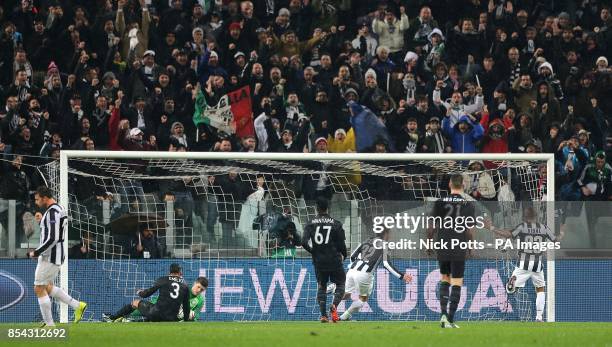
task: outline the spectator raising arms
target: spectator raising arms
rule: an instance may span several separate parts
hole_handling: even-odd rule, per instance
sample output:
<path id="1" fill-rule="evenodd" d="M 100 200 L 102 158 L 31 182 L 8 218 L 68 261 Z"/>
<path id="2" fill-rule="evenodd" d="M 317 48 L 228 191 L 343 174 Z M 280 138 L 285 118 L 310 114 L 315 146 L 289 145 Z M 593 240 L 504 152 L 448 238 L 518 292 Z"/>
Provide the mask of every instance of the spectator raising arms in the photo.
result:
<path id="1" fill-rule="evenodd" d="M 101 1 L 84 8 L 84 1 L 7 1 L 0 8 L 0 154 L 6 159 L 0 177 L 1 198 L 14 197 L 30 203 L 29 187 L 36 178 L 29 166 L 57 158 L 61 149 L 278 152 L 291 153 L 313 152 L 436 153 L 555 153 L 558 198 L 570 200 L 605 200 L 609 194 L 605 180 L 611 160 L 612 74 L 609 64 L 612 55 L 610 7 L 603 1 L 583 1 L 564 9 L 564 2 L 520 1 L 417 1 L 381 1 L 297 0 L 285 1 L 131 0 Z M 224 238 L 237 242 L 232 211 L 251 194 L 234 173 L 213 178 L 206 190 L 230 192 L 235 200 L 227 205 L 228 211 L 213 208 L 220 202 L 205 201 L 210 234 L 217 218 L 224 222 Z M 282 178 L 300 195 L 329 196 L 329 177 L 322 174 L 305 179 L 291 174 Z M 479 177 L 467 192 L 478 199 L 492 199 L 485 170 L 473 169 Z M 357 168 L 346 173 L 351 182 L 363 182 L 372 193 L 384 182 L 360 175 Z M 244 118 L 210 110 L 237 107 L 236 92 L 245 106 Z M 517 181 L 508 176 L 505 190 Z M 384 198 L 396 192 L 377 191 Z M 184 190 L 176 190 L 178 203 Z M 191 208 L 180 207 L 188 215 Z M 331 169 L 317 166 L 311 170 Z"/>

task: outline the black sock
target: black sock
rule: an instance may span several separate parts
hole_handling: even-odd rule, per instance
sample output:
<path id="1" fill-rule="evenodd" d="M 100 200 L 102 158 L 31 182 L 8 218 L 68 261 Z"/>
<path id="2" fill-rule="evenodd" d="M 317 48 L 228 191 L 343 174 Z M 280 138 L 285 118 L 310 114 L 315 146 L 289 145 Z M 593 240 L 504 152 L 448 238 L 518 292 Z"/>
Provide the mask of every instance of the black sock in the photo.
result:
<path id="1" fill-rule="evenodd" d="M 457 286 L 453 285 L 451 288 L 450 298 L 449 311 L 449 315 L 448 317 L 450 322 L 454 322 L 454 316 L 458 306 L 460 300 L 461 292 L 461 286 Z"/>
<path id="2" fill-rule="evenodd" d="M 115 314 L 110 316 L 111 319 L 114 320 L 121 317 L 124 317 L 130 314 L 135 310 L 131 305 L 132 304 L 128 304 L 124 306 Z"/>
<path id="3" fill-rule="evenodd" d="M 317 295 L 317 299 L 319 304 L 321 315 L 322 316 L 327 316 L 326 299 L 327 293 L 326 284 L 319 283 L 318 288 Z"/>
<path id="4" fill-rule="evenodd" d="M 447 307 L 449 299 L 449 291 L 450 285 L 448 282 L 442 281 L 439 284 L 439 297 L 441 313 L 443 314 L 447 314 Z"/>
<path id="5" fill-rule="evenodd" d="M 334 295 L 334 296 L 333 304 L 336 308 L 342 300 L 344 296 L 345 292 L 345 285 L 343 284 L 338 284 L 337 283 L 336 288 Z"/>

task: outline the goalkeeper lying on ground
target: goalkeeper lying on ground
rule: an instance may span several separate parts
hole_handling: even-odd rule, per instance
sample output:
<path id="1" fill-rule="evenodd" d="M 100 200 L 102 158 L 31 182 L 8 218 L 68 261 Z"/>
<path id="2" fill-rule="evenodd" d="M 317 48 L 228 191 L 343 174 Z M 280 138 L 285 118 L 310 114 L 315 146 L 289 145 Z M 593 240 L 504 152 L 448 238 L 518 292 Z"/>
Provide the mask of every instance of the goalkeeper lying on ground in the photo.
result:
<path id="1" fill-rule="evenodd" d="M 204 296 L 200 295 L 207 289 L 208 285 L 208 281 L 206 277 L 198 277 L 194 282 L 191 288 L 189 301 L 190 305 L 190 315 L 189 320 L 195 321 L 199 320 L 201 310 L 204 305 Z M 147 320 L 142 316 L 139 310 L 135 310 L 128 316 L 123 319 L 122 322 L 143 322 Z M 182 308 L 178 313 L 177 320 L 183 320 L 183 313 Z M 150 300 L 151 304 L 155 304 L 158 298 L 155 297 Z"/>
<path id="2" fill-rule="evenodd" d="M 132 303 L 124 306 L 114 314 L 102 314 L 103 321 L 112 322 L 124 321 L 125 317 L 129 317 L 137 308 L 146 321 L 176 321 L 181 319 L 186 321 L 191 320 L 196 317 L 196 313 L 191 314 L 193 305 L 201 301 L 200 309 L 203 304 L 202 298 L 198 296 L 205 290 L 205 288 L 208 284 L 205 278 L 200 281 L 196 280 L 191 290 L 187 287 L 182 276 L 182 272 L 181 267 L 177 264 L 172 264 L 170 268 L 170 274 L 159 278 L 151 288 L 138 291 L 138 295 L 142 298 L 146 298 L 159 291 L 159 295 L 154 304 L 150 301 L 139 299 L 131 301 Z"/>

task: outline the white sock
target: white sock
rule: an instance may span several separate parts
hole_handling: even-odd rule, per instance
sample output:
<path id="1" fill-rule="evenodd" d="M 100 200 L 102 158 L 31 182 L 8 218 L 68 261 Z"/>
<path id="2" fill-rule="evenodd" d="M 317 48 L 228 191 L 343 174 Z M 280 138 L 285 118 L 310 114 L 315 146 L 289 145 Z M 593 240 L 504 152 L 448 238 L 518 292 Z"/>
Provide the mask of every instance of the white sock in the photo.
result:
<path id="1" fill-rule="evenodd" d="M 79 306 L 79 301 L 78 301 L 74 299 L 59 287 L 55 286 L 54 286 L 50 293 L 49 292 L 50 296 L 68 305 L 74 309 L 77 309 Z"/>
<path id="2" fill-rule="evenodd" d="M 542 319 L 545 306 L 545 292 L 538 292 L 536 296 L 536 309 L 537 313 L 536 314 L 536 319 L 540 320 Z"/>
<path id="3" fill-rule="evenodd" d="M 351 318 L 353 314 L 357 313 L 363 306 L 364 304 L 365 303 L 360 300 L 355 300 L 347 310 L 341 315 L 340 319 L 343 320 L 347 320 Z"/>
<path id="4" fill-rule="evenodd" d="M 53 326 L 55 325 L 53 320 L 52 313 L 52 304 L 50 298 L 46 295 L 38 298 L 38 301 L 43 320 L 47 326 Z"/>

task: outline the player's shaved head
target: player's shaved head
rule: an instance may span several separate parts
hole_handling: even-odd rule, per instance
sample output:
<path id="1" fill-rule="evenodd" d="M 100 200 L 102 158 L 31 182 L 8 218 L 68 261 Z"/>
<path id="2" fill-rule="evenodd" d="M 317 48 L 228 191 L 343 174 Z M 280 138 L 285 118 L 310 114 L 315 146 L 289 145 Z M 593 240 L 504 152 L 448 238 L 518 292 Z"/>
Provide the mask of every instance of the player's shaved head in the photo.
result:
<path id="1" fill-rule="evenodd" d="M 463 176 L 459 174 L 454 174 L 450 179 L 450 188 L 453 189 L 463 189 Z"/>

